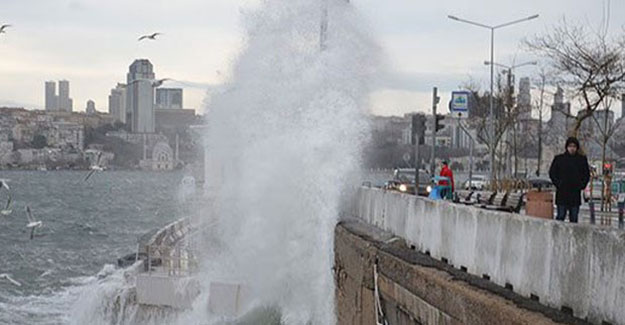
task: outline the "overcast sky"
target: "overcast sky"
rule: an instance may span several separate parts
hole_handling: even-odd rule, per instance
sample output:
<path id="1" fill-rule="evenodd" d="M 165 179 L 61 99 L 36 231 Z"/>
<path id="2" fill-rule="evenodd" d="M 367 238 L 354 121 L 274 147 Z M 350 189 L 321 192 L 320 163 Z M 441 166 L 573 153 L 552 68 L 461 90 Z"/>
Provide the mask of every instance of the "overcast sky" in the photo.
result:
<path id="1" fill-rule="evenodd" d="M 108 105 L 108 94 L 117 82 L 124 82 L 128 67 L 135 58 L 146 57 L 154 64 L 157 78 L 169 77 L 186 82 L 172 85 L 185 88 L 185 107 L 201 110 L 206 85 L 217 84 L 223 79 L 243 41 L 243 32 L 239 22 L 239 8 L 253 5 L 257 0 L 0 0 L 0 22 L 15 25 L 0 37 L 0 105 L 23 105 L 34 108 L 43 108 L 44 81 L 66 79 L 70 81 L 75 110 L 84 110 L 88 99 L 94 99 L 98 110 L 105 111 Z M 489 30 L 460 23 L 446 18 L 450 14 L 491 25 L 498 24 L 539 13 L 539 19 L 504 28 L 496 32 L 496 61 L 505 64 L 518 63 L 534 59 L 519 46 L 522 38 L 546 31 L 563 18 L 597 27 L 602 19 L 605 0 L 532 0 L 518 1 L 496 0 L 350 0 L 367 21 L 384 51 L 391 66 L 388 78 L 379 82 L 378 89 L 372 96 L 372 111 L 377 114 L 397 115 L 416 110 L 431 109 L 431 87 L 438 86 L 444 104 L 448 101 L 450 92 L 471 78 L 488 85 L 488 68 L 482 62 L 489 58 Z M 612 0 L 610 25 L 613 32 L 620 32 L 625 22 L 625 0 Z M 155 31 L 164 32 L 159 42 L 136 42 L 139 35 Z M 516 71 L 517 78 L 536 72 L 532 66 Z"/>

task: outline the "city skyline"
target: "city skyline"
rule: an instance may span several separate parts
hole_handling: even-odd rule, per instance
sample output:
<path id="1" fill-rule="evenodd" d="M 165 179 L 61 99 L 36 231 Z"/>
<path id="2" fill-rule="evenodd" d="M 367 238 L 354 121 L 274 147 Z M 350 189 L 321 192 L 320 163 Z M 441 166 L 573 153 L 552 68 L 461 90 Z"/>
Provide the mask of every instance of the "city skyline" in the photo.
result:
<path id="1" fill-rule="evenodd" d="M 186 105 L 202 113 L 206 88 L 228 80 L 231 61 L 244 43 L 241 32 L 239 7 L 248 8 L 258 1 L 184 1 L 178 6 L 167 6 L 164 2 L 149 7 L 144 0 L 119 7 L 119 1 L 104 3 L 85 1 L 34 1 L 9 1 L 0 20 L 15 26 L 0 38 L 0 72 L 0 86 L 7 91 L 0 95 L 0 105 L 23 105 L 29 108 L 44 108 L 44 93 L 40 91 L 42 83 L 48 80 L 66 79 L 72 81 L 72 96 L 78 104 L 92 99 L 99 104 L 100 111 L 104 111 L 111 88 L 123 79 L 123 74 L 129 63 L 138 58 L 146 58 L 159 68 L 159 75 L 183 81 L 166 86 L 184 89 Z M 448 101 L 449 92 L 472 78 L 485 85 L 488 69 L 482 64 L 488 53 L 488 35 L 486 31 L 459 24 L 446 18 L 446 14 L 457 14 L 464 18 L 487 23 L 497 23 L 536 13 L 540 14 L 539 20 L 499 31 L 496 36 L 496 61 L 507 64 L 533 58 L 521 50 L 518 43 L 525 37 L 545 31 L 565 16 L 570 22 L 585 21 L 596 27 L 602 17 L 602 2 L 590 3 L 583 1 L 554 1 L 546 3 L 536 0 L 511 5 L 489 0 L 475 1 L 471 5 L 458 1 L 421 5 L 396 1 L 391 5 L 377 3 L 372 0 L 360 0 L 351 3 L 368 21 L 387 57 L 387 73 L 377 84 L 371 99 L 372 113 L 384 115 L 400 115 L 409 111 L 426 110 L 431 106 L 431 86 L 438 86 L 444 104 Z M 625 21 L 625 3 L 612 1 L 611 31 L 619 31 Z M 137 36 L 158 31 L 164 33 L 158 40 L 137 42 Z M 517 79 L 530 75 L 536 68 L 524 68 L 516 71 Z M 150 14 L 139 18 L 131 16 L 138 9 Z M 110 25 L 111 17 L 119 17 L 120 24 Z M 78 51 L 87 41 L 90 49 Z M 167 12 L 170 19 L 160 19 Z M 484 13 L 484 7 L 493 8 Z M 43 15 L 51 11 L 55 15 Z M 78 111 L 85 109 L 79 104 Z"/>

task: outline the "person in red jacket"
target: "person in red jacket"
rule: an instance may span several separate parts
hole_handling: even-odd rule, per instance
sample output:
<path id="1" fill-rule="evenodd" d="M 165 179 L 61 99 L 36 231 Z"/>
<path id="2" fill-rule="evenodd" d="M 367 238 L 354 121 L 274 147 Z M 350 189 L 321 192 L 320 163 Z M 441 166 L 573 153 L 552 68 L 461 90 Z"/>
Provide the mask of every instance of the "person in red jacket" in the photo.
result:
<path id="1" fill-rule="evenodd" d="M 454 188 L 454 182 L 453 173 L 451 169 L 449 168 L 448 163 L 447 161 L 443 161 L 443 165 L 441 169 L 440 176 L 449 178 L 449 181 L 445 180 L 440 180 L 438 185 L 445 186 L 451 185 L 451 190 L 453 194 Z M 447 198 L 447 194 L 444 190 L 441 194 L 442 199 L 443 198 Z M 448 183 L 451 182 L 451 184 Z"/>

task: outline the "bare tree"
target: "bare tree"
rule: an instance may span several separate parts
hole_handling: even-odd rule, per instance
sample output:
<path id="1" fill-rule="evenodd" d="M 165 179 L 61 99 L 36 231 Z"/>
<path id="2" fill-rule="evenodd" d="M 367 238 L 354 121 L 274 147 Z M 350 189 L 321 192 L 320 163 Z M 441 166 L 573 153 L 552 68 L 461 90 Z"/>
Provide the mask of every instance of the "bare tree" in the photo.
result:
<path id="1" fill-rule="evenodd" d="M 481 143 L 485 144 L 490 151 L 492 144 L 495 149 L 495 161 L 491 161 L 491 166 L 495 179 L 501 179 L 504 171 L 505 163 L 508 153 L 508 149 L 512 147 L 511 143 L 506 142 L 506 136 L 512 126 L 518 121 L 519 113 L 516 105 L 513 105 L 509 97 L 509 92 L 501 84 L 501 75 L 498 76 L 496 91 L 493 95 L 495 104 L 495 118 L 493 122 L 495 131 L 492 139 L 489 131 L 489 123 L 491 123 L 488 115 L 489 101 L 489 96 L 487 92 L 482 92 L 478 83 L 471 79 L 461 87 L 471 93 L 471 102 L 472 112 L 467 122 L 469 128 L 476 130 L 477 140 Z"/>
<path id="2" fill-rule="evenodd" d="M 606 97 L 606 99 L 602 102 L 603 110 L 597 114 L 593 114 L 591 123 L 595 124 L 597 128 L 589 128 L 585 131 L 588 133 L 583 135 L 596 142 L 601 148 L 601 156 L 602 166 L 606 166 L 606 150 L 610 141 L 619 128 L 623 119 L 620 119 L 612 122 L 614 116 L 610 116 L 610 108 L 614 98 L 610 97 Z M 601 207 L 602 212 L 605 208 L 606 199 L 611 199 L 605 197 L 606 189 L 606 181 L 602 182 Z"/>
<path id="3" fill-rule="evenodd" d="M 603 28 L 599 31 L 588 31 L 589 28 L 582 25 L 572 26 L 564 20 L 550 32 L 543 35 L 538 35 L 524 42 L 531 51 L 545 59 L 558 77 L 558 84 L 567 88 L 572 92 L 574 96 L 580 98 L 584 108 L 577 116 L 568 115 L 575 120 L 569 134 L 576 137 L 584 120 L 592 116 L 604 100 L 608 97 L 615 97 L 620 93 L 625 81 L 625 33 L 621 33 L 614 37 L 608 37 L 608 28 Z"/>

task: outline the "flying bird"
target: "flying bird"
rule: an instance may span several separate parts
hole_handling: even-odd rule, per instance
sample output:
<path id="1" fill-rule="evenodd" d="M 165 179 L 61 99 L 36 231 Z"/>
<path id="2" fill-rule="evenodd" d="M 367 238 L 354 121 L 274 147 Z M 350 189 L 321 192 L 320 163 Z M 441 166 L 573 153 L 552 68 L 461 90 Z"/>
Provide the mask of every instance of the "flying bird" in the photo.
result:
<path id="1" fill-rule="evenodd" d="M 12 200 L 11 195 L 9 194 L 5 208 L 2 210 L 0 210 L 0 214 L 4 216 L 10 215 L 12 212 L 12 210 L 10 208 Z"/>
<path id="2" fill-rule="evenodd" d="M 6 33 L 5 29 L 9 27 L 12 27 L 12 25 L 8 24 L 4 24 L 0 26 L 0 33 Z"/>
<path id="3" fill-rule="evenodd" d="M 152 34 L 146 35 L 144 35 L 138 38 L 138 41 L 141 41 L 145 39 L 154 40 L 156 40 L 156 38 L 158 35 L 162 35 L 162 33 L 157 32 Z"/>
<path id="4" fill-rule="evenodd" d="M 129 83 L 132 84 L 143 81 L 150 82 L 153 88 L 159 87 L 160 86 L 166 81 L 173 80 L 169 78 L 165 78 L 161 79 L 154 79 L 156 80 L 148 79 L 136 79 Z"/>
<path id="5" fill-rule="evenodd" d="M 30 206 L 26 206 L 26 209 L 28 222 L 26 226 L 27 228 L 31 229 L 30 239 L 32 240 L 34 238 L 34 234 L 36 229 L 42 227 L 43 224 L 42 221 L 37 221 L 33 216 L 31 212 Z"/>
<path id="6" fill-rule="evenodd" d="M 7 280 L 13 284 L 19 287 L 21 286 L 21 283 L 20 283 L 12 278 L 9 274 L 3 273 L 4 274 L 0 274 L 0 279 L 5 279 Z"/>
<path id="7" fill-rule="evenodd" d="M 101 163 L 102 151 L 99 151 L 96 159 L 95 164 L 94 164 L 90 166 L 90 170 L 89 172 L 84 179 L 84 181 L 87 181 L 95 172 L 99 172 L 104 171 L 104 167 L 102 167 Z"/>
<path id="8" fill-rule="evenodd" d="M 5 188 L 6 190 L 10 190 L 9 186 L 8 185 L 8 180 L 4 179 L 0 179 L 0 188 Z"/>

